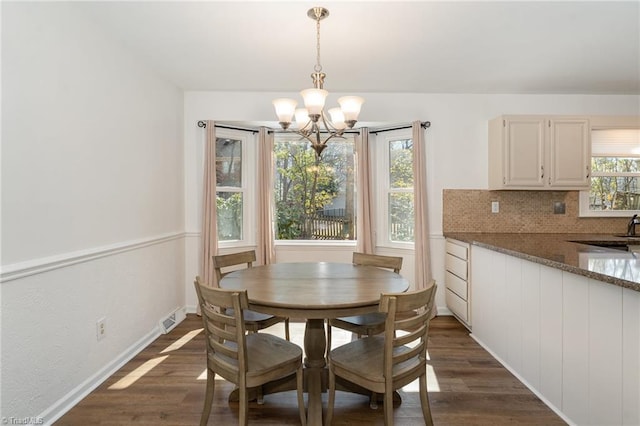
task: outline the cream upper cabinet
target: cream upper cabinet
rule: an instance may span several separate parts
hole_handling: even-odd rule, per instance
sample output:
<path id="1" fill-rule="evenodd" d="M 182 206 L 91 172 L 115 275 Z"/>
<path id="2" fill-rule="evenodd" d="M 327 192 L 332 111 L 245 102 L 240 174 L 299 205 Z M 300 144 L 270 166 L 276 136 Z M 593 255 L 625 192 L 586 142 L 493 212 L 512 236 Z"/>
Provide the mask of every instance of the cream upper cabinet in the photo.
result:
<path id="1" fill-rule="evenodd" d="M 582 117 L 550 116 L 520 116 L 511 115 L 499 117 L 490 121 L 489 126 L 489 189 L 527 189 L 542 190 L 546 189 L 565 190 L 588 189 L 589 183 L 591 149 L 589 119 Z"/>

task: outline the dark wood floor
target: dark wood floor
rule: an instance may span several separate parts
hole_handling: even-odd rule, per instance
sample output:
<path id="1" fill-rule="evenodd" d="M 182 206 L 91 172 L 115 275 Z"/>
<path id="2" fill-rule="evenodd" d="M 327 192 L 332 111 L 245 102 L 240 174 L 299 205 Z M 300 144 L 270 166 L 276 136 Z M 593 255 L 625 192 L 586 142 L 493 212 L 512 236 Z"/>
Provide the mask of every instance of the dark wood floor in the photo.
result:
<path id="1" fill-rule="evenodd" d="M 199 423 L 206 384 L 204 343 L 200 317 L 188 315 L 187 319 L 168 334 L 160 337 L 55 423 L 59 425 L 194 425 Z M 465 329 L 453 317 L 438 317 L 431 321 L 429 348 L 430 363 L 428 388 L 435 425 L 508 425 L 517 424 L 556 425 L 565 423 L 473 340 Z M 265 425 L 299 424 L 295 391 L 266 396 L 264 405 L 250 404 L 250 423 Z M 383 425 L 382 407 L 376 410 L 369 409 L 368 397 L 338 392 L 336 398 L 335 425 Z M 237 425 L 237 403 L 229 403 L 227 399 L 233 385 L 222 380 L 217 383 L 209 425 Z M 400 426 L 423 425 L 416 382 L 415 382 L 401 391 L 402 403 L 394 408 L 395 423 Z M 304 323 L 292 323 L 292 340 L 301 343 Z M 335 329 L 334 346 L 343 343 L 350 337 Z M 279 324 L 271 329 L 274 334 L 281 334 L 283 326 Z M 326 405 L 326 394 L 322 398 Z"/>

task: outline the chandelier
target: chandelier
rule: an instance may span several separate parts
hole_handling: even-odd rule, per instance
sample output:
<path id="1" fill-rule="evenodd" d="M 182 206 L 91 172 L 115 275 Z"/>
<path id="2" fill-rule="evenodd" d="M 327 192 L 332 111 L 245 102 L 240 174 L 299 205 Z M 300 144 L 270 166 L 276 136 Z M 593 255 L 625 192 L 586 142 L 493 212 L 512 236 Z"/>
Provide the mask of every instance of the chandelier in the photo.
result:
<path id="1" fill-rule="evenodd" d="M 322 7 L 315 7 L 308 10 L 307 16 L 316 21 L 316 36 L 317 40 L 316 47 L 317 52 L 315 69 L 311 75 L 313 82 L 313 88 L 300 91 L 305 107 L 296 109 L 297 101 L 293 99 L 283 98 L 275 99 L 273 103 L 281 127 L 285 130 L 294 132 L 308 140 L 319 158 L 329 139 L 342 136 L 345 130 L 353 128 L 357 121 L 364 99 L 357 96 L 345 96 L 338 99 L 339 106 L 328 110 L 329 117 L 324 113 L 325 100 L 329 92 L 323 89 L 324 79 L 327 75 L 322 72 L 322 66 L 320 62 L 320 21 L 329 15 L 329 11 Z M 295 115 L 295 123 L 291 122 Z"/>

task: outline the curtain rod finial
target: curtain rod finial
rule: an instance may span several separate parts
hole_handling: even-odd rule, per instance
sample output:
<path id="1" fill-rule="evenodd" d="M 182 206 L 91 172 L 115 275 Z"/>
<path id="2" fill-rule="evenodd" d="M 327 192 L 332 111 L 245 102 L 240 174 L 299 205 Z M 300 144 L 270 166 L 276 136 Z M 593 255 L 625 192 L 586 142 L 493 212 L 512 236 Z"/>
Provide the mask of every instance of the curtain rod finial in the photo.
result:
<path id="1" fill-rule="evenodd" d="M 197 122 L 198 127 L 202 128 L 206 128 L 206 122 L 201 120 Z"/>

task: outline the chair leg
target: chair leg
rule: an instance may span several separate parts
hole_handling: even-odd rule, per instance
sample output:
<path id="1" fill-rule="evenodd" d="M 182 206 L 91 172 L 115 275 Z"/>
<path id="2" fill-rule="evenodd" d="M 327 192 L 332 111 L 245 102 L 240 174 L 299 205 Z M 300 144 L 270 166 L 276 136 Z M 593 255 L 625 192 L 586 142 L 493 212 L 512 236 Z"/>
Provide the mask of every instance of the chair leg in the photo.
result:
<path id="1" fill-rule="evenodd" d="M 372 392 L 370 396 L 370 408 L 376 410 L 374 409 L 378 409 L 377 396 L 376 392 Z M 370 331 L 372 330 L 367 330 L 367 337 L 369 337 L 373 335 L 374 334 Z M 360 334 L 359 336 L 358 334 L 358 338 L 361 338 Z"/>
<path id="2" fill-rule="evenodd" d="M 205 398 L 203 410 L 201 417 L 200 425 L 205 426 L 208 422 L 211 410 L 214 395 L 215 381 L 215 373 L 211 369 L 207 368 L 207 380 Z"/>
<path id="3" fill-rule="evenodd" d="M 384 404 L 383 408 L 384 412 L 384 426 L 394 426 L 394 419 L 393 396 L 393 389 L 386 389 L 384 397 Z"/>
<path id="4" fill-rule="evenodd" d="M 288 341 L 290 341 L 290 331 L 289 322 L 289 318 L 286 318 L 284 322 L 285 330 L 285 339 Z"/>
<path id="5" fill-rule="evenodd" d="M 419 388 L 421 405 L 426 426 L 433 426 L 433 420 L 431 414 L 430 406 L 428 396 L 426 374 L 423 374 L 419 379 Z"/>
<path id="6" fill-rule="evenodd" d="M 330 352 L 331 350 L 331 346 L 332 332 L 331 330 L 332 328 L 330 324 L 330 319 L 327 319 L 327 343 L 326 354 L 325 354 L 328 360 L 329 351 Z"/>
<path id="7" fill-rule="evenodd" d="M 372 392 L 370 396 L 370 408 L 376 410 L 374 409 L 378 409 L 377 397 L 377 393 L 376 392 Z"/>
<path id="8" fill-rule="evenodd" d="M 239 425 L 248 426 L 248 390 L 245 386 L 239 385 Z"/>
<path id="9" fill-rule="evenodd" d="M 304 392 L 303 385 L 303 371 L 302 366 L 296 371 L 297 393 L 298 402 L 301 422 L 302 426 L 306 426 L 306 411 L 304 401 L 303 390 Z"/>
<path id="10" fill-rule="evenodd" d="M 262 386 L 258 386 L 257 389 L 257 398 L 256 398 L 258 406 L 259 405 L 263 405 L 264 403 L 264 397 L 263 388 Z"/>
<path id="11" fill-rule="evenodd" d="M 326 412 L 325 426 L 330 426 L 332 422 L 333 412 L 334 412 L 335 396 L 335 390 L 336 380 L 334 372 L 332 371 L 330 366 L 329 371 L 329 382 L 328 397 L 327 414 Z"/>

